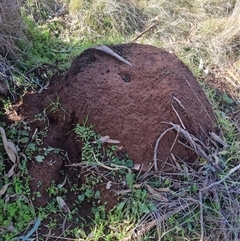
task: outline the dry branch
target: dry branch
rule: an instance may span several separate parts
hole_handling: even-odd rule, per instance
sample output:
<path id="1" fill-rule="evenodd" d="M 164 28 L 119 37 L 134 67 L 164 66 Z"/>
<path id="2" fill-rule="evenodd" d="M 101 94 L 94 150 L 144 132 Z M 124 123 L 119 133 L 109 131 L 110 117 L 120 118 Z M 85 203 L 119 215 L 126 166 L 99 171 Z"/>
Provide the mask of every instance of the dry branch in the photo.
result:
<path id="1" fill-rule="evenodd" d="M 205 191 L 216 185 L 218 185 L 225 181 L 228 177 L 229 179 L 229 176 L 235 172 L 239 169 L 240 169 L 240 163 L 239 165 L 231 169 L 227 175 L 225 176 L 220 180 L 216 182 L 212 183 L 208 186 L 204 188 L 201 189 L 201 191 Z"/>
<path id="2" fill-rule="evenodd" d="M 157 140 L 155 145 L 154 152 L 154 165 L 155 171 L 158 171 L 158 167 L 157 162 L 158 158 L 157 160 L 157 155 L 159 143 L 165 134 L 169 131 L 173 130 L 174 128 L 172 127 L 170 128 L 169 128 L 162 133 Z"/>
<path id="3" fill-rule="evenodd" d="M 199 191 L 199 198 L 200 212 L 200 220 L 201 232 L 201 236 L 200 241 L 204 241 L 204 225 L 203 216 L 203 212 L 202 197 L 202 193 L 203 192 Z"/>
<path id="4" fill-rule="evenodd" d="M 197 138 L 191 134 L 186 130 L 185 130 L 178 125 L 171 122 L 164 122 L 167 124 L 171 125 L 171 127 L 164 131 L 157 140 L 154 151 L 154 163 L 155 171 L 159 170 L 158 169 L 157 164 L 157 155 L 159 143 L 163 137 L 166 133 L 172 130 L 175 130 L 177 133 L 179 135 L 185 139 L 186 140 L 187 140 L 190 145 L 190 146 L 197 155 L 203 158 L 209 162 L 215 169 L 217 171 L 221 173 L 223 171 L 222 170 L 214 160 L 206 153 L 207 147 Z"/>
<path id="5" fill-rule="evenodd" d="M 143 31 L 140 33 L 129 42 L 133 42 L 140 38 L 143 34 L 149 31 L 156 26 L 156 23 L 154 23 L 152 24 Z"/>
<path id="6" fill-rule="evenodd" d="M 168 212 L 160 217 L 159 219 L 150 221 L 150 222 L 145 223 L 138 225 L 140 226 L 134 229 L 129 237 L 122 239 L 122 241 L 125 241 L 132 240 L 132 238 L 137 238 L 143 236 L 144 234 L 145 233 L 152 229 L 154 226 L 158 225 L 162 222 L 167 220 L 168 219 L 173 215 L 178 213 L 188 208 L 194 204 L 196 204 L 196 202 L 191 202 L 187 203 L 178 207 L 173 210 Z M 138 229 L 137 233 L 136 234 L 135 230 Z"/>

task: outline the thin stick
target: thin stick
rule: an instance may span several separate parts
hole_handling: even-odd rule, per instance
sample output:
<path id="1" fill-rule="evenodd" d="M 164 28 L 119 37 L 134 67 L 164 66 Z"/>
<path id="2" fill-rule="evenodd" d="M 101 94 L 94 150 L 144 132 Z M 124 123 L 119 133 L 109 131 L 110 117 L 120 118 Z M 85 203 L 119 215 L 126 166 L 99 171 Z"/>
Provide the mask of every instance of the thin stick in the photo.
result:
<path id="1" fill-rule="evenodd" d="M 185 109 L 181 102 L 177 97 L 173 96 L 172 96 L 175 101 L 185 110 Z"/>
<path id="2" fill-rule="evenodd" d="M 200 220 L 201 230 L 201 234 L 200 241 L 204 241 L 204 228 L 203 213 L 202 198 L 202 191 L 199 191 L 199 198 L 200 212 Z"/>
<path id="3" fill-rule="evenodd" d="M 218 185 L 225 181 L 228 177 L 229 179 L 229 176 L 235 172 L 239 169 L 240 169 L 240 163 L 239 165 L 231 169 L 227 175 L 220 180 L 211 184 L 208 186 L 204 188 L 200 189 L 200 191 L 205 191 L 216 185 Z"/>
<path id="4" fill-rule="evenodd" d="M 187 77 L 183 77 L 185 78 L 185 80 L 193 92 L 196 97 L 198 101 L 201 105 L 204 110 L 208 116 L 211 122 L 213 122 L 213 121 L 208 112 L 201 101 L 200 100 L 198 96 L 195 91 L 194 91 L 192 87 L 186 78 Z"/>
<path id="5" fill-rule="evenodd" d="M 180 135 L 181 136 L 186 139 L 194 150 L 197 155 L 204 158 L 205 159 L 217 170 L 215 171 L 222 172 L 222 170 L 214 161 L 211 157 L 206 154 L 206 153 L 202 148 L 203 146 L 206 150 L 206 146 L 197 138 L 191 134 L 187 131 L 183 129 L 178 125 L 171 122 L 166 124 L 170 124 Z"/>
<path id="6" fill-rule="evenodd" d="M 112 170 L 112 171 L 116 170 L 127 169 L 130 174 L 132 172 L 131 169 L 125 166 L 117 165 L 112 163 L 112 166 L 113 164 L 114 168 L 108 166 L 100 162 L 96 157 L 95 153 L 93 151 L 92 153 L 93 155 L 95 160 L 98 165 L 107 169 L 108 170 Z"/>
<path id="7" fill-rule="evenodd" d="M 222 140 L 219 136 L 212 132 L 210 133 L 209 133 L 212 139 L 219 143 L 220 144 L 225 148 L 229 147 L 228 146 L 228 144 Z"/>
<path id="8" fill-rule="evenodd" d="M 170 127 L 172 128 L 169 128 L 162 133 L 157 140 L 155 145 L 154 152 L 154 165 L 155 171 L 158 171 L 157 162 L 157 155 L 159 143 L 160 141 L 167 132 L 174 129 L 174 127 Z"/>
<path id="9" fill-rule="evenodd" d="M 172 154 L 171 151 L 172 153 L 172 149 L 173 149 L 178 137 L 178 132 L 171 147 L 169 152 Z"/>
<path id="10" fill-rule="evenodd" d="M 172 107 L 180 122 L 184 130 L 185 128 L 186 130 L 186 128 L 183 123 L 180 117 L 180 116 L 172 104 L 171 103 L 171 107 Z"/>
<path id="11" fill-rule="evenodd" d="M 140 38 L 142 35 L 156 26 L 156 23 L 154 23 L 148 27 L 134 38 L 131 40 L 129 41 L 132 42 L 133 42 Z"/>

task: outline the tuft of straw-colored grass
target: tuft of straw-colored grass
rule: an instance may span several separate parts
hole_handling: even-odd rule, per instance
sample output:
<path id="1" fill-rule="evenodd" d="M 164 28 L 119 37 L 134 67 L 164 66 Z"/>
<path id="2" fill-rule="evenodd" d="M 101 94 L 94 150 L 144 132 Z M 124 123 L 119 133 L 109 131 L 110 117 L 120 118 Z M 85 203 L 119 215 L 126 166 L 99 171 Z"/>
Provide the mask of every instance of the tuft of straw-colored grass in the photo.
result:
<path id="1" fill-rule="evenodd" d="M 240 97 L 236 92 L 240 82 L 240 75 L 239 71 L 240 67 L 240 0 L 228 0 L 230 1 L 220 0 L 189 1 L 179 0 L 168 1 L 162 0 L 152 0 L 148 1 L 140 0 L 136 3 L 141 6 L 143 13 L 147 16 L 146 25 L 149 25 L 154 19 L 155 25 L 154 30 L 150 31 L 141 37 L 137 42 L 146 43 L 163 47 L 169 51 L 176 53 L 191 69 L 195 69 L 202 63 L 207 73 L 213 73 L 223 85 L 228 84 L 228 91 L 234 98 L 239 99 Z"/>
<path id="2" fill-rule="evenodd" d="M 15 43 L 18 39 L 23 37 L 24 35 L 23 33 L 24 27 L 21 16 L 20 9 L 20 5 L 18 1 L 16 0 L 2 0 L 0 3 L 0 55 L 5 56 L 16 57 L 17 53 L 17 47 Z"/>
<path id="3" fill-rule="evenodd" d="M 25 15 L 30 16 L 31 16 L 33 20 L 37 23 L 43 22 L 52 17 L 60 7 L 61 5 L 59 1 L 57 0 L 27 0 L 23 1 L 23 11 Z"/>
<path id="4" fill-rule="evenodd" d="M 82 40 L 90 39 L 103 38 L 109 33 L 113 36 L 124 35 L 128 35 L 132 34 L 137 30 L 142 30 L 144 25 L 144 21 L 146 17 L 142 12 L 136 3 L 132 0 L 128 1 L 122 0 L 110 0 L 88 1 L 84 0 L 80 1 L 74 0 L 70 0 L 68 7 L 69 7 L 70 18 L 69 20 L 71 26 L 73 30 L 77 30 L 79 34 L 79 38 Z"/>
<path id="5" fill-rule="evenodd" d="M 24 32 L 24 23 L 23 25 L 20 9 L 20 5 L 19 1 L 15 0 L 2 0 L 0 3 L 0 94 L 6 94 L 9 89 L 9 82 L 11 78 L 11 71 L 14 67 L 9 63 L 9 59 L 17 59 L 18 52 L 18 48 L 16 42 L 20 40 L 25 39 Z"/>

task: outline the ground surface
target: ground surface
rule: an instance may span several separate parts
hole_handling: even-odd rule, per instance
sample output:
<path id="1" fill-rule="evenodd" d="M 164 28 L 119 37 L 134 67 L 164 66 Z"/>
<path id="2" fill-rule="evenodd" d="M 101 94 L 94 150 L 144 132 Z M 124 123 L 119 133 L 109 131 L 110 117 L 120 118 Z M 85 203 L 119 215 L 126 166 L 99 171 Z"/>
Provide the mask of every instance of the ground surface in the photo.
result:
<path id="1" fill-rule="evenodd" d="M 38 207 L 47 204 L 50 195 L 45 190 L 51 185 L 52 179 L 57 183 L 62 183 L 66 174 L 71 182 L 81 186 L 83 175 L 78 179 L 78 174 L 84 171 L 79 168 L 66 166 L 66 164 L 81 162 L 81 150 L 82 144 L 72 131 L 76 124 L 81 123 L 88 117 L 88 124 L 94 124 L 94 130 L 103 136 L 108 135 L 113 139 L 121 141 L 121 145 L 135 164 L 141 164 L 143 170 L 147 170 L 153 162 L 153 154 L 156 141 L 160 134 L 170 127 L 169 122 L 185 127 L 187 131 L 206 144 L 208 132 L 214 131 L 215 118 L 211 106 L 205 96 L 204 92 L 193 75 L 187 67 L 172 54 L 152 46 L 130 44 L 113 46 L 111 48 L 120 55 L 132 63 L 131 67 L 100 51 L 92 49 L 88 49 L 75 59 L 66 75 L 53 77 L 49 87 L 41 93 L 33 93 L 25 95 L 21 109 L 22 115 L 31 120 L 31 129 L 33 133 L 36 129 L 41 132 L 48 124 L 48 134 L 43 139 L 43 145 L 65 150 L 68 154 L 68 160 L 64 160 L 60 155 L 54 154 L 49 155 L 42 163 L 33 162 L 29 164 L 30 175 L 35 178 L 30 183 L 33 192 L 40 191 L 42 195 L 34 201 L 34 205 Z M 185 162 L 196 162 L 196 156 L 194 152 L 175 140 L 177 133 L 173 131 L 168 131 L 161 140 L 158 150 L 158 168 L 168 171 L 176 171 L 174 161 Z M 102 193 L 103 201 L 107 201 L 110 209 L 115 202 L 110 190 L 106 190 L 105 185 L 101 184 L 98 188 Z M 81 217 L 89 214 L 91 206 L 89 203 L 83 203 L 80 211 Z M 76 193 L 70 191 L 65 200 L 71 209 L 71 205 L 77 197 Z M 47 118 L 37 120 L 36 115 L 44 112 Z M 54 109 L 54 103 L 60 103 L 62 107 Z"/>

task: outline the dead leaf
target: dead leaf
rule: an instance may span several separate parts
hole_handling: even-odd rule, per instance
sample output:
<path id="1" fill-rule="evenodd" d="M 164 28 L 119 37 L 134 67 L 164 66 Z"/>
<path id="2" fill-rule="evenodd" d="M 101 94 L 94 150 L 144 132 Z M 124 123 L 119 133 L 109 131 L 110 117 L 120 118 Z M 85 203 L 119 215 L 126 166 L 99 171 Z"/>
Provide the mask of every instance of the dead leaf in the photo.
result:
<path id="1" fill-rule="evenodd" d="M 228 144 L 222 140 L 219 136 L 212 132 L 210 133 L 209 133 L 211 137 L 225 148 L 229 147 L 228 146 Z"/>
<path id="2" fill-rule="evenodd" d="M 117 146 L 117 150 L 122 151 L 124 147 L 122 146 Z"/>
<path id="3" fill-rule="evenodd" d="M 237 82 L 239 81 L 239 79 L 233 72 L 233 70 L 232 72 L 229 68 L 227 71 L 230 76 Z"/>
<path id="4" fill-rule="evenodd" d="M 141 169 L 142 165 L 140 164 L 133 164 L 135 165 L 131 168 L 134 170 L 138 170 L 137 171 Z"/>
<path id="5" fill-rule="evenodd" d="M 6 176 L 8 178 L 12 177 L 15 173 L 15 169 L 16 165 L 15 163 L 8 172 Z"/>
<path id="6" fill-rule="evenodd" d="M 60 197 L 58 197 L 60 196 L 56 197 L 58 203 L 61 209 L 62 210 L 66 213 L 70 213 L 70 210 L 68 206 L 64 200 Z"/>
<path id="7" fill-rule="evenodd" d="M 93 239 L 91 238 L 94 238 L 94 232 L 93 232 L 89 233 L 90 234 L 86 237 Z"/>
<path id="8" fill-rule="evenodd" d="M 109 189 L 111 188 L 112 184 L 112 182 L 110 181 L 108 181 L 106 187 L 106 189 L 110 190 Z"/>
<path id="9" fill-rule="evenodd" d="M 170 192 L 170 189 L 168 188 L 156 188 L 154 189 L 160 192 Z"/>
<path id="10" fill-rule="evenodd" d="M 127 190 L 122 190 L 118 191 L 114 190 L 114 192 L 118 195 L 125 195 L 132 192 L 132 190 L 130 189 L 125 189 Z"/>
<path id="11" fill-rule="evenodd" d="M 57 189 L 58 187 L 59 189 L 63 187 L 65 186 L 63 185 L 65 185 L 67 180 L 67 176 L 65 176 L 63 183 L 57 185 Z"/>
<path id="12" fill-rule="evenodd" d="M 8 155 L 11 161 L 14 163 L 18 162 L 19 159 L 16 147 L 15 146 L 12 142 L 8 141 L 6 137 L 5 130 L 1 127 L 0 126 L 0 131 L 2 135 L 3 145 L 4 143 L 4 148 Z"/>
<path id="13" fill-rule="evenodd" d="M 6 184 L 5 184 L 0 191 L 0 197 L 5 194 L 5 193 L 7 189 L 10 184 L 10 183 Z"/>
<path id="14" fill-rule="evenodd" d="M 99 141 L 103 143 L 120 144 L 119 143 L 121 142 L 117 140 L 110 139 L 110 136 L 106 135 L 107 136 L 104 136 L 97 140 L 91 143 L 97 143 Z"/>
<path id="15" fill-rule="evenodd" d="M 62 228 L 62 233 L 65 233 L 65 228 L 67 220 L 68 215 L 65 215 L 65 217 L 63 221 Z"/>
<path id="16" fill-rule="evenodd" d="M 8 226 L 6 228 L 7 230 L 14 233 L 15 231 L 16 233 L 16 229 L 14 227 L 13 222 L 10 222 Z"/>
<path id="17" fill-rule="evenodd" d="M 134 188 L 138 189 L 142 187 L 143 183 L 139 183 L 141 184 L 136 184 L 132 185 L 134 186 Z"/>
<path id="18" fill-rule="evenodd" d="M 149 185 L 147 183 L 146 186 L 148 190 L 156 199 L 161 201 L 168 202 L 169 200 L 165 197 L 162 195 L 157 191 Z"/>
<path id="19" fill-rule="evenodd" d="M 29 204 L 30 206 L 31 204 L 31 203 L 27 197 L 23 194 L 11 194 L 10 196 L 9 194 L 9 199 L 10 197 L 11 201 L 16 201 L 20 199 L 25 202 Z"/>

